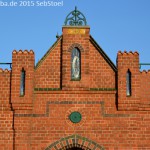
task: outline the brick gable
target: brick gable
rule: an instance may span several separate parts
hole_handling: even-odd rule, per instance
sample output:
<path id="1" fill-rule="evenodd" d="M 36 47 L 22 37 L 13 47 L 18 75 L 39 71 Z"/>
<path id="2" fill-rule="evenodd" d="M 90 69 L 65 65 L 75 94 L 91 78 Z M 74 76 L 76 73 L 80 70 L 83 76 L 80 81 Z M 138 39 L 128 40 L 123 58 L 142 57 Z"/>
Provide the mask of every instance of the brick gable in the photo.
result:
<path id="1" fill-rule="evenodd" d="M 12 52 L 12 70 L 4 70 L 0 69 L 0 149 L 18 150 L 69 150 L 73 149 L 104 150 L 116 149 L 123 150 L 137 150 L 150 149 L 150 108 L 149 104 L 150 98 L 150 71 L 144 71 L 140 72 L 139 67 L 139 56 L 138 52 L 118 52 L 117 57 L 117 66 L 115 66 L 102 49 L 96 42 L 90 34 L 90 26 L 69 26 L 65 25 L 62 30 L 62 34 L 36 65 L 34 65 L 34 53 L 32 50 L 28 51 L 16 50 Z M 71 74 L 72 64 L 72 51 L 76 47 L 80 54 L 79 58 L 81 63 L 80 67 L 81 71 L 79 80 L 73 80 Z M 20 94 L 21 84 L 25 81 L 24 86 L 25 90 L 23 95 Z M 21 83 L 21 73 L 23 69 L 25 73 L 24 79 Z M 128 80 L 127 75 L 128 70 L 130 73 L 131 80 Z M 127 93 L 128 87 L 131 93 Z M 130 83 L 131 87 L 127 84 Z"/>

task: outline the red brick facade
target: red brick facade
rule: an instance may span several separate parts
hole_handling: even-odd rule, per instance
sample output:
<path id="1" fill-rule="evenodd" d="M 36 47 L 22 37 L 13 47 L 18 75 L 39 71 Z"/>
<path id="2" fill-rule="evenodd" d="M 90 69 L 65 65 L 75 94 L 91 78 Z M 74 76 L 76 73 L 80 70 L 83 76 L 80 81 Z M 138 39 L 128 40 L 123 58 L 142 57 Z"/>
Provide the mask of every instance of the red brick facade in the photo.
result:
<path id="1" fill-rule="evenodd" d="M 115 66 L 100 47 L 95 41 L 90 34 L 90 28 L 87 26 L 63 26 L 62 34 L 35 67 L 34 64 L 34 51 L 18 51 L 14 50 L 12 53 L 12 68 L 10 71 L 0 69 L 0 150 L 54 150 L 77 149 L 100 150 L 137 150 L 150 149 L 150 71 L 146 71 L 140 72 L 139 67 L 139 54 L 136 52 L 118 52 L 117 59 L 117 66 Z M 77 81 L 71 80 L 71 53 L 74 48 L 79 48 L 81 56 L 81 79 Z M 25 70 L 25 91 L 24 95 L 20 95 L 21 74 L 22 68 Z M 131 96 L 126 95 L 127 87 L 126 74 L 129 69 L 131 73 Z M 82 117 L 78 123 L 74 123 L 69 117 L 73 112 L 79 112 Z"/>

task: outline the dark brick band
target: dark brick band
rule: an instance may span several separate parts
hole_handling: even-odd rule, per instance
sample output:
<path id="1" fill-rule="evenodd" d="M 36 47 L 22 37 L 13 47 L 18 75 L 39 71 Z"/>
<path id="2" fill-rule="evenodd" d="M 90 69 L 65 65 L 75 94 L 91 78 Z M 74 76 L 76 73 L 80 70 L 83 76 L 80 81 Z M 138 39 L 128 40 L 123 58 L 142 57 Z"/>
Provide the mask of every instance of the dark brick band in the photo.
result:
<path id="1" fill-rule="evenodd" d="M 60 88 L 34 88 L 34 91 L 60 91 L 62 89 Z"/>
<path id="2" fill-rule="evenodd" d="M 101 112 L 103 113 L 101 113 L 103 117 L 132 117 L 135 115 L 133 114 L 106 114 L 105 111 L 104 101 L 48 101 L 46 105 L 46 113 L 44 114 L 15 114 L 15 117 L 48 117 L 50 113 L 49 106 L 51 104 L 60 104 L 58 105 L 65 104 L 100 104 L 101 106 Z"/>
<path id="3" fill-rule="evenodd" d="M 62 89 L 60 88 L 34 88 L 34 91 L 59 91 Z M 116 88 L 91 88 L 88 90 L 93 91 L 116 91 Z"/>
<path id="4" fill-rule="evenodd" d="M 90 88 L 91 91 L 116 91 L 116 88 Z"/>

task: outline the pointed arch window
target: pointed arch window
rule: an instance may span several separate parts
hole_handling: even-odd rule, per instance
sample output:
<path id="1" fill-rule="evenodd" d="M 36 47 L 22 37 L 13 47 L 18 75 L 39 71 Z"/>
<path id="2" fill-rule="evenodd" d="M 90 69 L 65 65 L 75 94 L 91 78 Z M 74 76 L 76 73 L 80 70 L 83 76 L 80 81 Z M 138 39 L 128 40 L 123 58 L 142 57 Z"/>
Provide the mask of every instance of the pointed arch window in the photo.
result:
<path id="1" fill-rule="evenodd" d="M 20 88 L 20 96 L 24 96 L 25 94 L 25 71 L 23 67 L 21 71 L 21 75 Z"/>
<path id="2" fill-rule="evenodd" d="M 77 80 L 77 81 L 81 79 L 81 54 L 79 49 L 78 48 L 74 48 L 72 51 L 71 56 L 71 80 Z"/>
<path id="3" fill-rule="evenodd" d="M 126 74 L 126 94 L 127 96 L 131 96 L 131 73 L 129 69 L 128 70 Z"/>

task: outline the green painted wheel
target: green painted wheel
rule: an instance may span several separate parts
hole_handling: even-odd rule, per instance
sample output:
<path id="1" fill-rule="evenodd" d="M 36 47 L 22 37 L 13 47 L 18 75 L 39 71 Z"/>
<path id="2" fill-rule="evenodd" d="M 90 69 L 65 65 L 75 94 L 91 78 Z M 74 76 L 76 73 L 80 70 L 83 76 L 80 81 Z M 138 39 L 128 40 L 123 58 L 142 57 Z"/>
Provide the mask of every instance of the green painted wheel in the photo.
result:
<path id="1" fill-rule="evenodd" d="M 71 122 L 75 123 L 79 123 L 81 121 L 82 117 L 82 115 L 78 112 L 72 112 L 69 116 L 69 120 L 70 118 Z"/>

